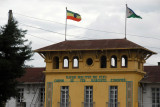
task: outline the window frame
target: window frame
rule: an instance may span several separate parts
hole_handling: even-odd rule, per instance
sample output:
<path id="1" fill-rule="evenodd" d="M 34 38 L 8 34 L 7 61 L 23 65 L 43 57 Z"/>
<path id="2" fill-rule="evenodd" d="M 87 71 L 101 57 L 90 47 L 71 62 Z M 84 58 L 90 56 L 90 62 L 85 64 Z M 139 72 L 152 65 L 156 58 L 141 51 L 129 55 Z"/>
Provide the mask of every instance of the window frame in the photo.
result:
<path id="1" fill-rule="evenodd" d="M 160 88 L 158 87 L 152 87 L 151 90 L 151 94 L 152 98 L 151 96 L 152 99 L 152 107 L 156 107 L 160 106 L 160 93 Z M 153 98 L 153 88 L 154 90 L 154 99 Z M 157 97 L 157 94 L 159 94 L 159 96 Z M 158 88 L 158 92 L 157 90 Z M 157 98 L 158 98 L 159 98 L 158 100 Z M 154 101 L 153 103 L 153 99 Z"/>
<path id="2" fill-rule="evenodd" d="M 109 106 L 114 107 L 118 107 L 118 90 L 118 86 L 109 86 L 109 101 L 108 99 L 109 103 Z M 114 87 L 114 89 L 110 89 L 113 87 Z M 112 97 L 111 98 L 111 93 L 112 93 Z M 113 92 L 113 93 L 111 92 L 112 90 Z M 117 101 L 115 101 L 116 99 Z M 115 90 L 115 88 L 116 88 L 116 89 Z M 111 102 L 112 101 L 114 102 Z"/>
<path id="3" fill-rule="evenodd" d="M 72 68 L 79 68 L 79 58 L 76 56 L 74 56 L 72 62 Z M 75 62 L 74 60 L 77 59 L 77 67 L 74 66 Z"/>
<path id="4" fill-rule="evenodd" d="M 110 64 L 111 68 L 117 68 L 117 56 L 116 55 L 112 55 L 110 60 Z M 114 58 L 115 64 L 115 66 L 112 65 L 112 58 Z"/>
<path id="5" fill-rule="evenodd" d="M 63 57 L 63 66 L 64 69 L 68 69 L 69 67 L 69 58 L 70 57 L 67 56 Z M 65 58 L 68 62 L 67 63 L 68 66 L 66 67 L 64 66 L 65 64 Z"/>
<path id="6" fill-rule="evenodd" d="M 127 68 L 128 66 L 128 57 L 126 55 L 122 55 L 121 60 L 121 67 L 123 68 Z M 125 62 L 123 67 L 123 59 L 123 57 Z"/>
<path id="7" fill-rule="evenodd" d="M 61 90 L 60 103 L 60 107 L 68 107 L 69 103 L 69 86 L 61 86 Z M 64 103 L 63 101 L 64 99 Z M 63 90 L 63 88 L 64 88 L 64 89 Z M 64 98 L 63 99 L 63 97 L 64 97 Z"/>
<path id="8" fill-rule="evenodd" d="M 93 86 L 85 86 L 84 89 L 84 107 L 93 107 Z M 88 95 L 88 99 L 87 96 L 87 94 Z M 87 90 L 87 88 L 88 88 L 88 89 Z M 87 93 L 88 91 L 88 94 Z"/>
<path id="9" fill-rule="evenodd" d="M 24 101 L 24 88 L 18 88 L 18 92 L 17 103 L 20 103 Z"/>

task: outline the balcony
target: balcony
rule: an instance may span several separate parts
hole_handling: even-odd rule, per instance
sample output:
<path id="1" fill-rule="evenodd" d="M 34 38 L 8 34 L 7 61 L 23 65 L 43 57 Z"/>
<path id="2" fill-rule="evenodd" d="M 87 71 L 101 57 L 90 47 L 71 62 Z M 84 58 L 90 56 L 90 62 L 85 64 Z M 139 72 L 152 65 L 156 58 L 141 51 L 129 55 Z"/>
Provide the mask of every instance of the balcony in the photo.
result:
<path id="1" fill-rule="evenodd" d="M 62 102 L 58 102 L 58 107 L 71 107 L 71 102 L 65 102 L 67 103 Z"/>
<path id="2" fill-rule="evenodd" d="M 106 103 L 106 107 L 120 107 L 120 102 L 113 103 L 107 102 Z"/>
<path id="3" fill-rule="evenodd" d="M 82 107 L 95 107 L 95 102 L 82 102 Z"/>

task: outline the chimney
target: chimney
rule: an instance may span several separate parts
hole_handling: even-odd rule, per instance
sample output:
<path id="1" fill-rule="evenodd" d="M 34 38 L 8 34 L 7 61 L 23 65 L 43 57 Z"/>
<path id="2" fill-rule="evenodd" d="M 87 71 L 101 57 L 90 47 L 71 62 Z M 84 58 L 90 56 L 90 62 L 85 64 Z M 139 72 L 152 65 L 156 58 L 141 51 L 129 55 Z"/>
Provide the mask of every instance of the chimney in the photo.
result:
<path id="1" fill-rule="evenodd" d="M 160 62 L 158 62 L 158 66 L 160 66 Z"/>
<path id="2" fill-rule="evenodd" d="M 9 12 L 8 17 L 8 24 L 12 19 L 13 17 L 12 10 L 9 10 L 8 14 Z"/>

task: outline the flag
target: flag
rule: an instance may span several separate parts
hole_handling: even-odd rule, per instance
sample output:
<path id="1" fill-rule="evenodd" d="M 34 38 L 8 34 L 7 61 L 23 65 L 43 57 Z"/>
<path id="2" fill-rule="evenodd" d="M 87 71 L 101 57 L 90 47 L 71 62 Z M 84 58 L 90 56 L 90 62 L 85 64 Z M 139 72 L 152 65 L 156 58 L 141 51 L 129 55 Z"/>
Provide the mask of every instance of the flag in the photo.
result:
<path id="1" fill-rule="evenodd" d="M 126 13 L 127 11 L 126 15 L 127 18 L 138 18 L 142 19 L 142 17 L 135 14 L 135 12 L 131 9 L 127 7 L 126 6 L 126 10 L 127 8 Z"/>
<path id="2" fill-rule="evenodd" d="M 77 13 L 75 13 L 71 11 L 67 10 L 67 19 L 72 19 L 70 20 L 79 21 L 77 22 L 81 21 L 81 16 Z"/>

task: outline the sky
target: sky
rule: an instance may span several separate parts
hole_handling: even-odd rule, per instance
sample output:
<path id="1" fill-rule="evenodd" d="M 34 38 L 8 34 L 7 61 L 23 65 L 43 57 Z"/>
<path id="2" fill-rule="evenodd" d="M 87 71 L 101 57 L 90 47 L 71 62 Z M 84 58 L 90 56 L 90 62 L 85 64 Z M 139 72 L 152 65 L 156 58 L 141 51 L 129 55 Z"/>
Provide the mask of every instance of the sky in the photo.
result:
<path id="1" fill-rule="evenodd" d="M 79 40 L 102 39 L 120 39 L 124 38 L 125 26 L 125 20 L 126 2 L 128 7 L 132 9 L 136 14 L 142 17 L 142 19 L 132 18 L 127 18 L 127 39 L 157 53 L 156 55 L 152 55 L 146 62 L 145 65 L 157 65 L 157 62 L 160 62 L 160 0 L 0 0 L 0 26 L 4 26 L 7 22 L 8 18 L 8 11 L 11 10 L 13 11 L 13 16 L 18 22 L 19 28 L 27 31 L 25 38 L 32 42 L 32 50 L 34 50 L 50 45 L 60 42 L 65 40 L 65 34 L 64 36 L 65 31 L 66 15 L 66 8 L 71 11 L 75 12 L 81 15 L 82 19 L 80 22 L 73 21 L 71 20 L 67 20 L 67 37 L 66 35 L 67 40 Z M 45 63 L 43 58 L 39 54 L 35 53 L 31 61 L 27 61 L 26 64 L 35 67 L 45 67 Z"/>

